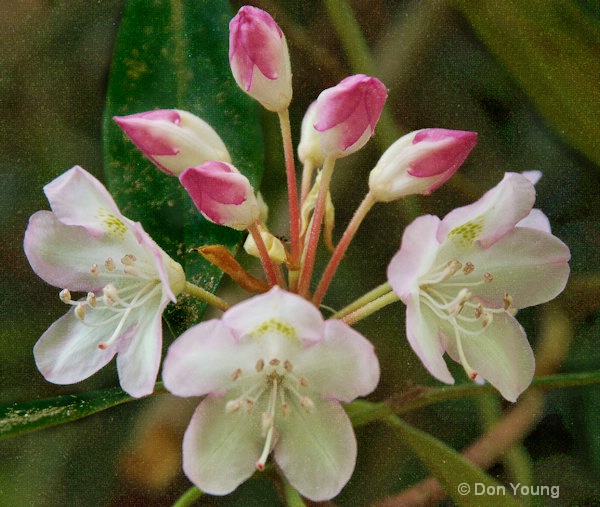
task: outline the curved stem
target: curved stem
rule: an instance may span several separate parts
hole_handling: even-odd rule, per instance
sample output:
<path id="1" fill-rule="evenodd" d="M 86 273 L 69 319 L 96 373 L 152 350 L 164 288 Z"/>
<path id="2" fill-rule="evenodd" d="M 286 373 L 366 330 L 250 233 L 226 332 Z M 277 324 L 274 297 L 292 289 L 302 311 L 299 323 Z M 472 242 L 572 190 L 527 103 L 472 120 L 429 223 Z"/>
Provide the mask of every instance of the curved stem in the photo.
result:
<path id="1" fill-rule="evenodd" d="M 283 143 L 286 170 L 288 194 L 290 225 L 291 255 L 291 262 L 292 266 L 297 265 L 300 257 L 300 226 L 299 207 L 293 147 L 289 114 L 289 110 L 287 109 L 278 113 Z"/>
<path id="2" fill-rule="evenodd" d="M 321 176 L 321 180 L 315 208 L 312 219 L 312 223 L 306 248 L 306 253 L 300 276 L 298 291 L 299 294 L 306 297 L 308 293 L 316 256 L 317 247 L 320 235 L 321 227 L 326 205 L 326 200 L 336 159 L 332 157 L 327 157 L 324 162 Z"/>
<path id="3" fill-rule="evenodd" d="M 301 192 L 300 203 L 302 207 L 310 191 L 312 182 L 312 178 L 314 171 L 315 167 L 314 163 L 312 159 L 307 159 L 303 166 L 303 170 L 301 184 Z"/>
<path id="4" fill-rule="evenodd" d="M 368 192 L 364 199 L 356 210 L 333 254 L 326 268 L 318 285 L 313 298 L 313 302 L 316 306 L 320 305 L 340 263 L 347 249 L 363 220 L 376 201 L 371 192 Z"/>
<path id="5" fill-rule="evenodd" d="M 385 282 L 362 296 L 350 304 L 333 314 L 330 318 L 336 319 L 340 319 L 343 317 L 373 301 L 382 295 L 386 294 L 392 290 L 391 286 L 389 282 Z"/>
<path id="6" fill-rule="evenodd" d="M 357 322 L 380 310 L 384 307 L 400 300 L 398 296 L 392 291 L 391 291 L 352 312 L 340 319 L 348 325 L 352 325 Z"/>
<path id="7" fill-rule="evenodd" d="M 230 308 L 230 304 L 208 291 L 190 282 L 186 281 L 185 286 L 183 292 L 197 298 L 202 300 L 222 311 L 225 311 Z"/>
<path id="8" fill-rule="evenodd" d="M 195 486 L 192 486 L 174 503 L 172 507 L 186 507 L 190 506 L 199 498 L 204 494 L 200 489 Z"/>

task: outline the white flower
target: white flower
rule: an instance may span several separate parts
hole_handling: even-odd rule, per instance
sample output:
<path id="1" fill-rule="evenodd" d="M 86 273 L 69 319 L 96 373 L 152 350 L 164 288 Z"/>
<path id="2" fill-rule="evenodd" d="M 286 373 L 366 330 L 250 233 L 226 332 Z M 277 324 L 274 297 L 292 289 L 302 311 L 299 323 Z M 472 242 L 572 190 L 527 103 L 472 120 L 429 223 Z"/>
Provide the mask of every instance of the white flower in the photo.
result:
<path id="1" fill-rule="evenodd" d="M 185 434 L 183 446 L 183 465 L 185 473 L 200 489 L 210 494 L 227 495 L 257 470 L 263 470 L 270 451 L 289 481 L 301 494 L 314 501 L 330 499 L 336 495 L 349 479 L 355 466 L 356 442 L 351 424 L 339 401 L 348 402 L 373 390 L 379 380 L 379 365 L 372 346 L 362 335 L 337 319 L 324 321 L 319 311 L 303 298 L 275 287 L 268 292 L 240 303 L 226 312 L 220 320 L 206 321 L 188 330 L 172 344 L 164 361 L 163 378 L 167 389 L 179 396 L 206 396 L 197 409 Z"/>
<path id="2" fill-rule="evenodd" d="M 87 378 L 104 366 L 118 353 L 117 364 L 121 386 L 126 392 L 137 397 L 149 394 L 153 391 L 160 362 L 162 341 L 161 316 L 166 305 L 185 287 L 185 276 L 182 268 L 157 246 L 140 225 L 123 216 L 105 187 L 89 173 L 76 166 L 44 187 L 53 212 L 40 211 L 31 216 L 24 240 L 25 253 L 34 271 L 49 284 L 63 288 L 59 297 L 73 308 L 49 328 L 34 346 L 34 353 L 37 366 L 46 379 L 56 384 L 71 384 Z M 88 293 L 86 297 L 76 301 L 72 300 L 71 291 Z"/>

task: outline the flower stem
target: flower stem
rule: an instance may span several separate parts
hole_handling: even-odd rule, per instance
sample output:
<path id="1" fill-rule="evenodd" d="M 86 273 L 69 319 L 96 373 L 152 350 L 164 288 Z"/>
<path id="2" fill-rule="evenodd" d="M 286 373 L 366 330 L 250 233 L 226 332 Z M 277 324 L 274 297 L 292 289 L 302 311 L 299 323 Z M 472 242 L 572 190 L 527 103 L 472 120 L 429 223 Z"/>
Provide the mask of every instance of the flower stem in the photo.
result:
<path id="1" fill-rule="evenodd" d="M 215 307 L 220 310 L 225 311 L 230 308 L 230 304 L 208 291 L 196 285 L 186 281 L 185 286 L 183 292 L 202 300 Z"/>
<path id="2" fill-rule="evenodd" d="M 326 200 L 335 164 L 336 159 L 330 156 L 325 159 L 321 175 L 321 180 L 317 200 L 312 219 L 312 225 L 309 234 L 308 242 L 306 246 L 306 253 L 300 276 L 298 292 L 300 295 L 306 297 L 308 293 L 316 256 L 317 247 L 320 235 L 321 227 L 326 205 Z"/>
<path id="3" fill-rule="evenodd" d="M 364 199 L 356 210 L 332 256 L 325 270 L 314 294 L 313 303 L 318 307 L 321 303 L 337 269 L 349 245 L 363 220 L 376 201 L 371 192 L 368 192 Z"/>
<path id="4" fill-rule="evenodd" d="M 204 494 L 200 489 L 195 486 L 192 486 L 178 499 L 175 502 L 172 507 L 186 507 L 190 506 L 199 498 Z"/>
<path id="5" fill-rule="evenodd" d="M 352 325 L 357 322 L 380 310 L 384 307 L 400 300 L 398 296 L 392 291 L 390 291 L 358 309 L 348 314 L 340 319 L 348 325 Z"/>
<path id="6" fill-rule="evenodd" d="M 313 160 L 309 158 L 306 161 L 303 166 L 303 169 L 301 185 L 301 193 L 300 202 L 302 206 L 310 191 L 312 181 L 312 177 L 314 172 L 315 166 Z"/>
<path id="7" fill-rule="evenodd" d="M 298 265 L 300 254 L 300 225 L 298 195 L 296 179 L 294 156 L 289 115 L 289 110 L 286 109 L 278 113 L 283 144 L 286 169 L 287 182 L 289 206 L 290 226 L 291 254 L 291 262 L 292 266 Z"/>
<path id="8" fill-rule="evenodd" d="M 287 507 L 305 507 L 305 504 L 297 490 L 289 483 L 285 477 L 281 473 L 281 477 L 283 481 L 284 491 L 286 503 Z"/>
<path id="9" fill-rule="evenodd" d="M 258 222 L 254 223 L 248 229 L 254 240 L 257 247 L 263 268 L 269 284 L 271 286 L 277 285 L 284 286 L 283 278 L 280 270 L 275 265 L 269 254 L 258 227 Z"/>
<path id="10" fill-rule="evenodd" d="M 381 296 L 386 294 L 392 290 L 390 284 L 386 282 L 373 289 L 342 309 L 330 317 L 336 319 L 340 319 L 343 317 L 373 301 Z"/>

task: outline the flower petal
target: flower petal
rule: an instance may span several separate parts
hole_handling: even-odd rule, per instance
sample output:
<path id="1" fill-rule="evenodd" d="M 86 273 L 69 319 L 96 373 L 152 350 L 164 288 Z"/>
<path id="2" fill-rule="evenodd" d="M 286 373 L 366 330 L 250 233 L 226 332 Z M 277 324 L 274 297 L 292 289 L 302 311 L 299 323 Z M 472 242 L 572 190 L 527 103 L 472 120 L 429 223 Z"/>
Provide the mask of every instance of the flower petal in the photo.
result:
<path id="1" fill-rule="evenodd" d="M 178 396 L 198 396 L 210 393 L 220 393 L 232 382 L 231 375 L 237 369 L 246 365 L 249 370 L 253 369 L 260 356 L 259 344 L 255 342 L 239 344 L 228 329 L 220 320 L 214 319 L 199 324 L 187 330 L 170 346 L 164 362 L 162 374 L 165 385 L 169 391 Z"/>
<path id="2" fill-rule="evenodd" d="M 438 326 L 439 318 L 426 306 L 420 304 L 418 293 L 406 300 L 406 330 L 407 338 L 412 348 L 428 371 L 439 380 L 448 384 L 454 384 L 454 380 L 448 369 L 445 361 L 443 357 L 444 351 L 444 347 L 440 338 L 440 330 Z"/>
<path id="3" fill-rule="evenodd" d="M 569 274 L 570 251 L 562 241 L 548 233 L 535 229 L 518 227 L 487 249 L 474 248 L 467 252 L 452 258 L 456 258 L 462 262 L 471 261 L 476 268 L 474 272 L 464 278 L 465 283 L 481 278 L 484 272 L 492 273 L 493 277 L 492 282 L 479 285 L 473 292 L 491 306 L 500 307 L 505 292 L 512 296 L 512 307 L 523 308 L 547 302 L 557 296 L 565 287 Z M 453 255 L 450 251 L 444 255 Z"/>
<path id="4" fill-rule="evenodd" d="M 379 378 L 379 364 L 372 344 L 359 333 L 346 324 L 338 320 L 327 320 L 325 324 L 325 332 L 323 340 L 300 351 L 293 361 L 294 368 L 310 381 L 310 388 L 318 390 L 325 399 L 336 399 L 341 401 L 348 402 L 359 396 L 364 396 L 372 392 L 378 384 Z"/>
<path id="5" fill-rule="evenodd" d="M 225 312 L 222 318 L 223 323 L 231 329 L 236 339 L 240 340 L 248 334 L 268 332 L 272 329 L 288 338 L 300 340 L 305 345 L 319 341 L 322 337 L 324 324 L 323 318 L 319 311 L 310 303 L 301 297 L 275 287 L 268 292 L 237 304 L 229 310 Z"/>
<path id="6" fill-rule="evenodd" d="M 535 200 L 535 191 L 532 183 L 524 176 L 514 173 L 506 173 L 502 181 L 474 203 L 454 210 L 447 214 L 442 221 L 437 238 L 441 243 L 447 238 L 464 247 L 468 247 L 476 241 L 484 248 L 488 247 L 512 229 L 518 222 L 529 214 Z"/>
<path id="7" fill-rule="evenodd" d="M 93 263 L 102 263 L 107 257 L 121 255 L 125 253 L 113 243 L 92 236 L 82 227 L 65 225 L 57 219 L 53 213 L 46 211 L 40 211 L 31 216 L 24 238 L 24 249 L 27 257 L 35 273 L 51 285 L 75 291 L 94 291 L 109 282 L 103 278 L 101 274 L 97 276 L 91 274 L 90 269 Z"/>
<path id="8" fill-rule="evenodd" d="M 129 225 L 130 221 L 122 216 L 115 202 L 107 190 L 96 178 L 79 166 L 75 166 L 58 177 L 44 187 L 44 191 L 50 203 L 52 210 L 60 221 L 67 225 L 79 225 L 84 227 L 92 234 L 98 236 L 111 231 L 118 233 Z"/>
<path id="9" fill-rule="evenodd" d="M 201 402 L 193 416 L 183 439 L 183 470 L 192 482 L 207 494 L 224 495 L 231 492 L 254 473 L 256 462 L 261 454 L 263 443 L 259 419 L 260 414 L 255 411 L 249 414 L 242 410 L 227 414 L 225 407 L 228 400 L 210 395 Z"/>
<path id="10" fill-rule="evenodd" d="M 550 223 L 548 218 L 540 209 L 534 208 L 525 218 L 521 220 L 517 223 L 517 227 L 525 227 L 537 229 L 551 234 L 551 228 Z"/>
<path id="11" fill-rule="evenodd" d="M 157 296 L 145 304 L 136 315 L 137 321 L 133 329 L 119 340 L 119 348 L 117 358 L 117 366 L 121 387 L 132 396 L 140 397 L 153 393 L 160 363 L 162 342 L 162 313 L 168 301 L 166 297 L 161 298 Z"/>
<path id="12" fill-rule="evenodd" d="M 494 315 L 494 320 L 486 332 L 476 336 L 466 336 L 462 338 L 463 351 L 468 362 L 475 371 L 493 385 L 508 401 L 515 402 L 519 395 L 530 385 L 535 369 L 535 359 L 532 351 L 523 329 L 517 321 L 507 313 Z M 460 362 L 454 340 L 448 340 L 448 352 L 456 361 Z"/>
<path id="13" fill-rule="evenodd" d="M 86 318 L 85 323 L 76 318 L 72 310 L 52 324 L 35 345 L 33 351 L 37 367 L 45 379 L 56 384 L 72 384 L 88 378 L 109 362 L 117 351 L 117 344 L 115 343 L 103 350 L 98 347 L 100 343 L 104 342 L 114 330 L 114 325 L 99 326 L 98 324 L 108 317 L 111 312 L 98 310 L 90 313 Z"/>
<path id="14" fill-rule="evenodd" d="M 440 222 L 438 217 L 431 215 L 426 215 L 417 218 L 405 229 L 400 250 L 394 255 L 387 269 L 387 277 L 395 293 L 405 302 L 411 294 L 418 290 L 418 277 L 428 271 L 435 259 L 439 245 L 436 236 Z"/>
<path id="15" fill-rule="evenodd" d="M 274 449 L 274 457 L 291 484 L 299 493 L 313 501 L 322 501 L 330 499 L 337 495 L 351 477 L 356 461 L 356 442 L 352 426 L 345 412 L 337 401 L 315 400 L 313 409 L 309 414 L 296 404 L 289 417 L 278 419 L 280 438 Z"/>

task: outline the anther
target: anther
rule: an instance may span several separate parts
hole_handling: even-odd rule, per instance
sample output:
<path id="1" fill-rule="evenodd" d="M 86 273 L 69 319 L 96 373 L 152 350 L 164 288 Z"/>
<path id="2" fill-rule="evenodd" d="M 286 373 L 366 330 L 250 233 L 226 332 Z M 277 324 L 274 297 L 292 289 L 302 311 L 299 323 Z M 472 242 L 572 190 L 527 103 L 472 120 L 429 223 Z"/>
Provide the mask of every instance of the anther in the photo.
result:
<path id="1" fill-rule="evenodd" d="M 70 291 L 68 289 L 64 289 L 60 291 L 59 296 L 60 300 L 64 303 L 70 303 L 72 299 Z"/>
<path id="2" fill-rule="evenodd" d="M 75 307 L 75 311 L 74 312 L 76 317 L 81 321 L 83 321 L 85 317 L 86 313 L 86 307 L 84 304 L 80 303 Z"/>
<path id="3" fill-rule="evenodd" d="M 311 413 L 314 407 L 314 403 L 309 397 L 305 396 L 303 396 L 300 401 L 300 405 L 307 413 Z"/>
<path id="4" fill-rule="evenodd" d="M 136 260 L 136 259 L 135 255 L 131 254 L 127 254 L 121 258 L 121 263 L 124 265 L 129 266 L 133 265 Z"/>
<path id="5" fill-rule="evenodd" d="M 298 382 L 300 386 L 304 387 L 308 387 L 308 381 L 306 378 L 301 376 L 301 377 L 298 378 Z"/>
<path id="6" fill-rule="evenodd" d="M 236 400 L 231 400 L 226 403 L 225 410 L 227 414 L 232 413 L 238 411 L 241 407 L 241 401 L 238 399 L 234 399 Z"/>
<path id="7" fill-rule="evenodd" d="M 233 371 L 231 375 L 231 379 L 234 381 L 238 379 L 241 376 L 242 372 L 241 368 L 237 368 L 237 369 Z"/>
<path id="8" fill-rule="evenodd" d="M 115 286 L 111 284 L 107 284 L 103 289 L 103 300 L 108 306 L 112 306 L 119 299 L 118 292 Z"/>
<path id="9" fill-rule="evenodd" d="M 292 363 L 288 360 L 286 359 L 284 362 L 284 368 L 288 373 L 292 372 L 293 368 L 293 367 Z"/>
<path id="10" fill-rule="evenodd" d="M 263 359 L 261 357 L 257 362 L 255 366 L 255 370 L 259 373 L 263 371 L 264 367 L 265 364 Z"/>
<path id="11" fill-rule="evenodd" d="M 453 275 L 459 270 L 463 267 L 460 261 L 456 260 L 449 260 L 446 265 L 447 268 L 449 272 L 448 277 L 448 278 Z"/>
<path id="12" fill-rule="evenodd" d="M 114 260 L 110 257 L 109 257 L 105 260 L 104 265 L 107 271 L 112 271 L 116 269 L 116 266 Z"/>
<path id="13" fill-rule="evenodd" d="M 282 403 L 281 405 L 281 409 L 283 417 L 287 417 L 290 415 L 291 411 L 290 405 L 287 403 Z"/>
<path id="14" fill-rule="evenodd" d="M 483 312 L 481 318 L 482 322 L 482 326 L 485 328 L 489 326 L 492 323 L 493 319 L 493 314 L 489 312 Z"/>
<path id="15" fill-rule="evenodd" d="M 94 263 L 95 264 L 92 264 L 90 268 L 90 272 L 93 276 L 97 276 L 100 272 L 100 270 L 98 264 Z"/>
<path id="16" fill-rule="evenodd" d="M 97 300 L 96 295 L 92 292 L 88 292 L 87 296 L 86 297 L 86 301 L 89 306 L 93 308 L 95 308 L 97 304 Z"/>
<path id="17" fill-rule="evenodd" d="M 475 318 L 478 319 L 482 316 L 484 309 L 483 311 L 483 306 L 480 304 L 478 304 L 475 308 L 474 313 L 475 311 Z"/>
<path id="18" fill-rule="evenodd" d="M 269 363 L 271 366 L 278 366 L 280 364 L 280 360 L 276 358 L 274 358 L 270 360 Z"/>
<path id="19" fill-rule="evenodd" d="M 505 310 L 508 310 L 512 305 L 513 300 L 512 298 L 509 294 L 505 292 L 503 295 L 503 306 Z"/>
<path id="20" fill-rule="evenodd" d="M 475 270 L 475 267 L 473 263 L 469 261 L 468 262 L 467 261 L 462 269 L 463 274 L 466 275 L 470 274 L 471 273 Z"/>
<path id="21" fill-rule="evenodd" d="M 486 272 L 483 277 L 484 282 L 486 283 L 490 283 L 492 282 L 494 278 L 493 274 Z"/>

